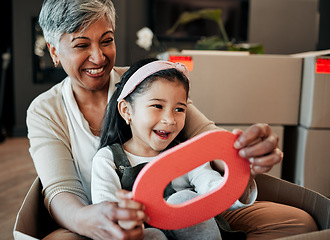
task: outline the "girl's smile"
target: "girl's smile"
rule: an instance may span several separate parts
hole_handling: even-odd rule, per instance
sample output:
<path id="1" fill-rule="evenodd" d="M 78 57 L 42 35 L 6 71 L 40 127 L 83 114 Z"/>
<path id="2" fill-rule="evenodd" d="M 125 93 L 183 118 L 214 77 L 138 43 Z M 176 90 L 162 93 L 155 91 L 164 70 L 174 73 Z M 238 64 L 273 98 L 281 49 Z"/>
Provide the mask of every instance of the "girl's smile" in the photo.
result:
<path id="1" fill-rule="evenodd" d="M 163 140 L 166 140 L 170 137 L 168 136 L 172 133 L 160 130 L 154 130 L 154 133 L 158 136 Z"/>

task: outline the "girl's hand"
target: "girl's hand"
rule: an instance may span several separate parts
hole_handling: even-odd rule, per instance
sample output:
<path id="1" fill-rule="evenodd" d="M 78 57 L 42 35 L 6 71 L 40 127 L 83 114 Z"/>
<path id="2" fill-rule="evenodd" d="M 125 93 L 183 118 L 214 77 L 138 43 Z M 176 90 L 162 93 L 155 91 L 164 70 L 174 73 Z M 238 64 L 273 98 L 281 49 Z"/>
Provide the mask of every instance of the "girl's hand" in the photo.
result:
<path id="1" fill-rule="evenodd" d="M 126 209 L 130 209 L 142 211 L 144 210 L 144 206 L 141 204 L 137 202 L 132 200 L 132 192 L 131 192 L 124 190 L 120 190 L 118 191 L 117 191 L 116 195 L 119 200 L 118 206 L 121 208 Z M 129 230 L 133 229 L 138 226 L 142 227 L 144 226 L 143 221 L 139 220 L 140 221 L 133 220 L 135 221 L 130 221 L 122 220 L 117 223 L 123 228 L 127 230 Z M 145 218 L 144 220 L 146 221 L 149 220 Z"/>
<path id="2" fill-rule="evenodd" d="M 143 221 L 148 220 L 145 214 L 142 210 L 142 205 L 139 206 L 135 205 L 135 209 L 124 208 L 118 207 L 118 203 L 106 202 L 99 203 L 101 204 L 90 205 L 83 208 L 81 210 L 78 217 L 80 220 L 80 233 L 91 238 L 95 240 L 102 239 L 120 240 L 123 239 L 140 240 L 144 238 L 144 234 Z M 123 221 L 133 221 L 136 223 L 135 227 L 129 230 L 124 229 L 117 223 Z"/>
<path id="3" fill-rule="evenodd" d="M 251 169 L 252 175 L 256 175 L 270 171 L 274 165 L 280 163 L 283 158 L 283 153 L 278 147 L 278 136 L 274 133 L 269 125 L 265 124 L 255 124 L 250 126 L 247 130 L 243 132 L 237 129 L 233 130 L 233 133 L 239 135 L 239 136 L 234 144 L 234 147 L 239 150 L 239 154 L 241 157 L 249 159 L 251 163 Z"/>

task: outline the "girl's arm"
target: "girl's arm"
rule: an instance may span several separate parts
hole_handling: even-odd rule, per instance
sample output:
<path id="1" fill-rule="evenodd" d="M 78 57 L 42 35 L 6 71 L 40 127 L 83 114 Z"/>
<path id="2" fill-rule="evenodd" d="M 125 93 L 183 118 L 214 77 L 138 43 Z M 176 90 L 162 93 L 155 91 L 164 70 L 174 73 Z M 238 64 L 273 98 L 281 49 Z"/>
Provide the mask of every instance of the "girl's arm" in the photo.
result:
<path id="1" fill-rule="evenodd" d="M 92 202 L 93 204 L 102 202 L 106 201 L 113 202 L 118 202 L 118 198 L 116 196 L 116 192 L 121 189 L 121 185 L 120 180 L 116 172 L 116 168 L 115 164 L 113 160 L 113 156 L 112 152 L 109 147 L 104 147 L 97 152 L 93 159 L 91 175 L 91 188 Z"/>
<path id="2" fill-rule="evenodd" d="M 191 171 L 187 174 L 190 183 L 194 188 L 196 192 L 202 195 L 214 189 L 220 185 L 223 180 L 222 175 L 218 172 L 212 169 L 209 163 L 207 163 Z M 235 209 L 253 204 L 256 199 L 257 195 L 257 189 L 256 184 L 252 177 L 250 177 L 249 181 L 245 190 L 241 197 L 239 199 L 234 205 L 230 207 L 231 210 Z"/>
<path id="3" fill-rule="evenodd" d="M 133 201 L 131 192 L 121 190 L 121 184 L 118 176 L 116 172 L 116 167 L 113 158 L 113 154 L 109 147 L 104 147 L 97 152 L 93 159 L 91 185 L 92 199 L 93 203 L 112 202 L 118 202 L 118 207 L 124 210 L 131 210 L 142 211 L 143 207 L 140 203 Z M 133 219 L 129 219 L 129 221 L 119 220 L 118 223 L 123 229 L 130 230 L 143 225 L 143 222 L 140 218 L 139 220 Z"/>

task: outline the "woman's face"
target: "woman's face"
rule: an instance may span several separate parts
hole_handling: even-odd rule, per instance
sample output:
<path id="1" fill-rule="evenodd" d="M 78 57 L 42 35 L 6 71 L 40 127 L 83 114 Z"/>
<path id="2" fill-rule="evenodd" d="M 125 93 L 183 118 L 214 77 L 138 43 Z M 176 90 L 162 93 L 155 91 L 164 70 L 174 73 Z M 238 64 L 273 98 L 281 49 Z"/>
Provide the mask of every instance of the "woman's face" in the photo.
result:
<path id="1" fill-rule="evenodd" d="M 50 46 L 50 52 L 54 60 L 60 61 L 67 74 L 71 77 L 74 91 L 77 90 L 86 90 L 91 91 L 100 90 L 107 86 L 110 79 L 109 75 L 115 63 L 116 51 L 114 36 L 114 30 L 111 23 L 107 18 L 103 17 L 84 31 L 77 31 L 76 33 L 68 34 L 64 34 L 61 39 L 59 45 L 59 49 L 55 49 L 55 46 Z"/>

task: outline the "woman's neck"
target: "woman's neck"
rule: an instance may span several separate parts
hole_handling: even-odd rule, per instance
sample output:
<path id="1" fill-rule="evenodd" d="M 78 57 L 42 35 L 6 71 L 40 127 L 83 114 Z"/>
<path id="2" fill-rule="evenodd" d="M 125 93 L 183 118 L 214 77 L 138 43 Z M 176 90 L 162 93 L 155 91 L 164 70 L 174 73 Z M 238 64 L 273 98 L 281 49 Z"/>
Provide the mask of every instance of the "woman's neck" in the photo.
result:
<path id="1" fill-rule="evenodd" d="M 101 132 L 102 122 L 104 113 L 107 105 L 108 93 L 108 87 L 97 91 L 90 91 L 82 89 L 77 90 L 73 89 L 73 93 L 78 106 L 81 112 L 86 120 L 89 124 L 90 129 L 94 135 L 99 136 Z"/>
<path id="2" fill-rule="evenodd" d="M 79 107 L 83 106 L 87 106 L 94 107 L 100 104 L 106 103 L 107 101 L 108 96 L 109 84 L 108 84 L 99 90 L 90 90 L 82 88 L 83 87 L 72 86 L 73 94 L 77 103 Z"/>

